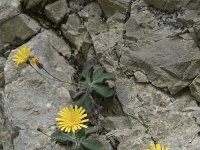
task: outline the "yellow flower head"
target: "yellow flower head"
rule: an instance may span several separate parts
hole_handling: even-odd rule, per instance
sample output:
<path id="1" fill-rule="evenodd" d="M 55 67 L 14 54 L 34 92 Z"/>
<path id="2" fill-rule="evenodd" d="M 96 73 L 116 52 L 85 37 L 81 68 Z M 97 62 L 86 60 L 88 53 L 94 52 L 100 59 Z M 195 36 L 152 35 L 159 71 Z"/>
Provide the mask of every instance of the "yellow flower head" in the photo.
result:
<path id="1" fill-rule="evenodd" d="M 78 108 L 77 104 L 74 109 L 72 105 L 70 105 L 70 108 L 66 107 L 57 114 L 61 117 L 60 118 L 56 118 L 56 119 L 58 126 L 59 129 L 64 132 L 68 132 L 68 133 L 72 131 L 74 134 L 75 132 L 75 131 L 80 129 L 83 128 L 87 128 L 89 127 L 83 124 L 84 123 L 89 121 L 89 119 L 85 119 L 86 116 L 87 118 L 87 114 L 85 113 L 85 109 L 81 108 L 83 107 Z"/>
<path id="2" fill-rule="evenodd" d="M 153 143 L 149 149 L 145 149 L 148 150 L 170 150 L 168 147 L 164 148 L 164 146 L 159 145 L 161 144 L 156 144 L 155 146 Z"/>
<path id="3" fill-rule="evenodd" d="M 38 64 L 39 60 L 38 58 L 34 57 L 31 59 L 31 64 L 33 65 Z"/>
<path id="4" fill-rule="evenodd" d="M 30 53 L 31 47 L 23 47 L 21 51 L 19 50 L 17 50 L 16 55 L 14 55 L 12 59 L 14 63 L 16 63 L 18 65 L 22 63 L 26 63 L 28 60 L 30 56 Z"/>

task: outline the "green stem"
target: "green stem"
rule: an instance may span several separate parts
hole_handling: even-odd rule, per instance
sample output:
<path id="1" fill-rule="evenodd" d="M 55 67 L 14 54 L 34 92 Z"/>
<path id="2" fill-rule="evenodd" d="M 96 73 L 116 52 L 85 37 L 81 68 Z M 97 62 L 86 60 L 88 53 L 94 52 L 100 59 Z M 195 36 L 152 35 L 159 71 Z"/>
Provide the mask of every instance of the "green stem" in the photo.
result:
<path id="1" fill-rule="evenodd" d="M 35 68 L 30 64 L 29 64 L 36 72 L 44 78 L 51 79 L 49 80 L 57 81 L 57 80 L 50 78 L 49 77 L 44 75 L 41 73 Z"/>
<path id="2" fill-rule="evenodd" d="M 49 75 L 55 79 L 60 82 L 69 83 L 67 84 L 77 85 L 78 87 L 78 84 L 76 83 L 66 81 L 62 80 L 59 79 L 51 74 L 43 67 L 43 70 Z"/>

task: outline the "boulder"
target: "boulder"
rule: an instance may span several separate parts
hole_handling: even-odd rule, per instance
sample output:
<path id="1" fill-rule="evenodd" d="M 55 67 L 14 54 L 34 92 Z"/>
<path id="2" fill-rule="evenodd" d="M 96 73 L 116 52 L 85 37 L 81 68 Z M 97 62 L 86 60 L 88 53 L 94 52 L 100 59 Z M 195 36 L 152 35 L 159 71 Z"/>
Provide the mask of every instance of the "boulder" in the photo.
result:
<path id="1" fill-rule="evenodd" d="M 34 20 L 28 16 L 24 14 L 20 14 L 20 15 L 14 17 L 0 24 L 0 31 L 1 35 L 0 40 L 0 52 L 3 48 L 4 49 L 9 46 L 18 46 L 22 44 L 33 36 L 37 33 L 39 32 L 40 28 L 39 24 Z"/>
<path id="2" fill-rule="evenodd" d="M 113 15 L 117 12 L 124 14 L 126 14 L 126 13 L 128 9 L 129 4 L 129 0 L 98 0 L 98 2 L 100 5 L 103 11 L 103 12 L 107 18 L 111 17 Z"/>
<path id="3" fill-rule="evenodd" d="M 151 5 L 156 8 L 162 10 L 170 12 L 173 12 L 178 9 L 182 7 L 186 7 L 187 5 L 190 1 L 191 0 L 144 0 L 147 4 Z"/>
<path id="4" fill-rule="evenodd" d="M 86 58 L 90 47 L 92 46 L 92 42 L 89 34 L 87 30 L 83 24 L 82 23 L 80 17 L 76 14 L 71 14 L 73 15 L 69 15 L 68 20 L 65 24 L 63 24 L 61 28 L 65 38 L 71 42 L 78 50 L 78 51 L 82 53 L 85 57 Z"/>
<path id="5" fill-rule="evenodd" d="M 115 131 L 114 130 L 107 134 L 120 142 L 118 148 L 121 149 L 131 150 L 137 147 L 139 149 L 145 149 L 149 147 L 152 139 L 158 143 L 170 147 L 170 149 L 178 149 L 176 150 L 190 149 L 198 150 L 199 146 L 198 142 L 199 138 L 197 135 L 200 129 L 198 124 L 193 117 L 198 117 L 199 108 L 194 99 L 188 92 L 184 92 L 175 98 L 163 92 L 149 84 L 137 84 L 131 79 L 118 79 L 116 83 L 116 90 L 118 98 L 122 105 L 124 112 L 132 123 L 132 127 L 128 129 L 119 130 Z"/>
<path id="6" fill-rule="evenodd" d="M 20 12 L 20 2 L 17 0 L 1 0 L 0 3 L 0 24 L 9 19 L 10 18 L 11 18 L 19 14 Z"/>
<path id="7" fill-rule="evenodd" d="M 70 97 L 68 91 L 73 88 L 71 85 L 66 83 L 55 81 L 45 78 L 37 73 L 33 68 L 26 64 L 21 65 L 17 66 L 17 65 L 13 63 L 11 59 L 16 52 L 16 50 L 13 50 L 10 55 L 6 63 L 4 71 L 5 73 L 5 90 L 4 97 L 3 101 L 6 115 L 8 119 L 11 123 L 13 127 L 17 129 L 15 132 L 19 132 L 13 140 L 13 144 L 16 150 L 28 149 L 29 150 L 35 150 L 36 148 L 39 150 L 47 149 L 49 150 L 54 149 L 55 143 L 51 141 L 50 137 L 51 133 L 55 130 L 56 126 L 55 118 L 57 117 L 57 112 L 63 108 L 71 103 Z M 66 45 L 61 41 L 57 39 L 59 39 L 54 32 L 45 30 L 45 31 L 39 34 L 33 38 L 27 43 L 16 49 L 20 49 L 24 46 L 32 46 L 31 55 L 39 58 L 39 60 L 50 73 L 62 80 L 69 81 L 71 82 L 71 80 L 74 70 L 57 51 L 58 51 L 59 47 L 63 47 Z M 44 75 L 49 75 L 42 72 Z M 57 149 L 62 149 L 58 147 Z"/>
<path id="8" fill-rule="evenodd" d="M 69 9 L 67 5 L 66 0 L 60 0 L 55 2 L 51 4 L 50 4 L 45 7 L 45 13 L 48 19 L 49 19 L 53 22 L 57 24 L 61 22 L 64 17 L 65 17 L 66 13 L 69 13 Z"/>

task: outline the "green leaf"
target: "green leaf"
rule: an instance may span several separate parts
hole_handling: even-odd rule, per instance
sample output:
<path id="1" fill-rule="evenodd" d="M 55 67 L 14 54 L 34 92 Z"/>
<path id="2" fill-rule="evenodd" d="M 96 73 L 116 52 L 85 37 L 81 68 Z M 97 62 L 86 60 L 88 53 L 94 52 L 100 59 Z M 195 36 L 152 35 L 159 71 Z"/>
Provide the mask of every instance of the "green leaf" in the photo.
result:
<path id="1" fill-rule="evenodd" d="M 98 131 L 102 130 L 102 127 L 100 126 L 96 126 L 92 127 L 85 129 L 85 134 L 87 135 L 98 132 Z"/>
<path id="2" fill-rule="evenodd" d="M 113 95 L 114 93 L 113 89 L 108 87 L 108 86 L 98 84 L 94 84 L 93 86 L 92 84 L 92 87 L 96 92 L 105 97 L 109 97 Z"/>
<path id="3" fill-rule="evenodd" d="M 84 92 L 82 91 L 77 91 L 69 90 L 69 93 L 71 97 L 73 100 L 76 99 L 81 96 Z"/>
<path id="4" fill-rule="evenodd" d="M 75 100 L 75 104 L 79 106 L 80 107 L 81 106 L 85 109 L 87 113 L 91 113 L 92 109 L 92 104 L 90 99 L 87 93 L 86 93 L 82 95 L 79 99 Z"/>
<path id="5" fill-rule="evenodd" d="M 97 140 L 89 139 L 90 138 L 83 140 L 82 140 L 81 144 L 86 148 L 89 150 L 100 150 L 101 149 L 103 145 Z"/>
<path id="6" fill-rule="evenodd" d="M 79 132 L 76 133 L 76 137 L 79 139 L 83 138 L 85 135 L 85 129 L 83 128 L 77 131 Z"/>
<path id="7" fill-rule="evenodd" d="M 92 84 L 101 83 L 106 80 L 115 80 L 115 76 L 111 73 L 104 72 L 106 71 L 102 68 L 98 68 L 94 73 L 93 75 Z"/>
<path id="8" fill-rule="evenodd" d="M 92 67 L 94 66 L 94 62 L 91 60 L 87 60 L 84 64 L 83 68 L 82 75 L 85 79 L 90 78 L 91 72 Z"/>
<path id="9" fill-rule="evenodd" d="M 55 140 L 55 141 L 62 142 L 67 142 L 68 141 L 73 142 L 74 141 L 74 137 L 70 135 L 65 133 L 58 130 L 54 132 L 51 136 L 51 138 Z"/>

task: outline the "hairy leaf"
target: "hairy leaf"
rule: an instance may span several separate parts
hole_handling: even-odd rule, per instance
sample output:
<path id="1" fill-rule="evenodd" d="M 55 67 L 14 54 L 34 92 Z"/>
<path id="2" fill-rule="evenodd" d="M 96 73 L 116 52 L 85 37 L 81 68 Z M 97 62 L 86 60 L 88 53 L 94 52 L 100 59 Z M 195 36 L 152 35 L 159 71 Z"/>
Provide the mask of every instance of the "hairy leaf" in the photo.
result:
<path id="1" fill-rule="evenodd" d="M 113 95 L 114 93 L 113 89 L 112 89 L 107 86 L 98 84 L 96 84 L 92 85 L 93 88 L 96 92 L 105 97 L 109 97 Z"/>
<path id="2" fill-rule="evenodd" d="M 92 69 L 93 65 L 94 67 L 94 62 L 91 60 L 87 60 L 84 64 L 82 74 L 82 76 L 86 79 L 90 78 Z"/>
<path id="3" fill-rule="evenodd" d="M 79 106 L 80 107 L 81 106 L 85 109 L 87 113 L 91 113 L 92 109 L 92 104 L 90 99 L 87 93 L 83 94 L 82 96 L 75 100 L 75 104 Z"/>
<path id="4" fill-rule="evenodd" d="M 85 92 L 81 91 L 76 92 L 78 91 L 69 90 L 69 93 L 71 97 L 73 100 L 76 99 L 81 96 L 81 95 Z"/>
<path id="5" fill-rule="evenodd" d="M 68 141 L 73 142 L 74 141 L 74 137 L 68 134 L 62 132 L 58 130 L 54 132 L 51 136 L 51 138 L 55 140 L 55 141 L 62 142 L 67 142 Z"/>
<path id="6" fill-rule="evenodd" d="M 83 140 L 81 143 L 83 146 L 89 150 L 100 150 L 101 149 L 103 145 L 97 140 L 89 139 L 90 138 Z"/>
<path id="7" fill-rule="evenodd" d="M 115 76 L 111 73 L 104 72 L 106 71 L 102 68 L 99 68 L 94 72 L 93 77 L 92 84 L 101 83 L 106 80 L 115 80 Z"/>
<path id="8" fill-rule="evenodd" d="M 93 126 L 95 127 L 92 127 L 85 129 L 85 134 L 87 135 L 98 132 L 98 131 L 102 130 L 102 127 L 98 126 Z"/>

